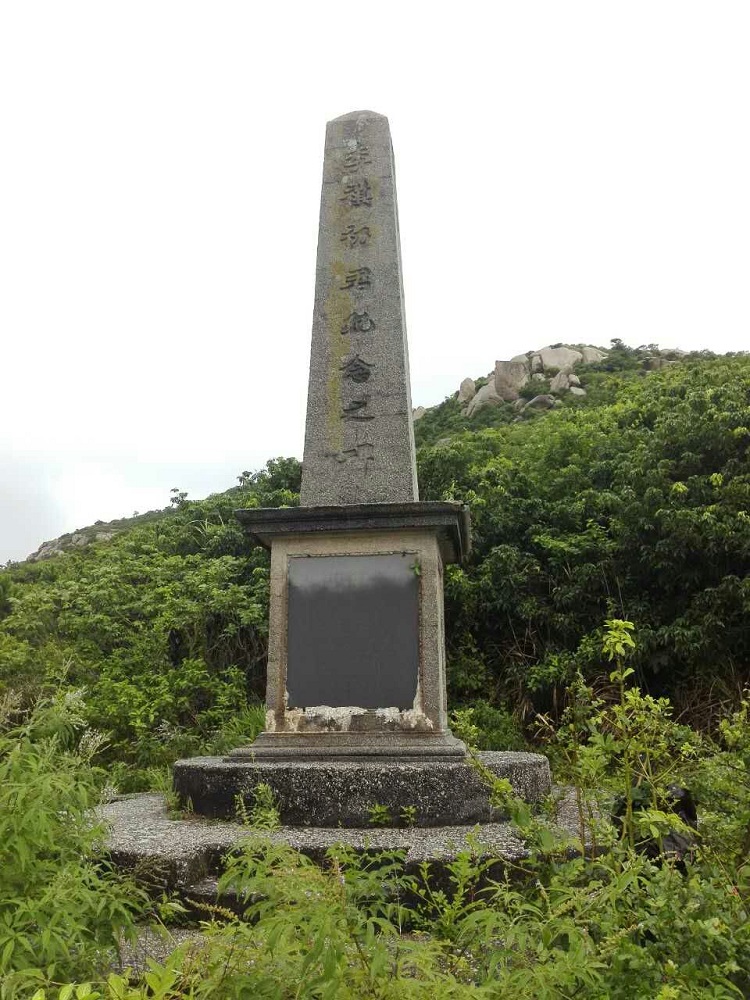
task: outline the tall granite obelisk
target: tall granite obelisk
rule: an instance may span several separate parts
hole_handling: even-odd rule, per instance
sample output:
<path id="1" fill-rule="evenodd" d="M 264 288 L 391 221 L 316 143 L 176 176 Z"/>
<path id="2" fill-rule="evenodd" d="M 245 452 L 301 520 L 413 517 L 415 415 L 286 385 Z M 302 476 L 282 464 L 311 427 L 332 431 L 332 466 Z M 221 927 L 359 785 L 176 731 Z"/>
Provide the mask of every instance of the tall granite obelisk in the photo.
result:
<path id="1" fill-rule="evenodd" d="M 393 153 L 388 118 L 366 110 L 342 116 L 327 124 L 317 258 L 316 285 L 301 498 L 303 506 L 418 501 L 418 492 L 410 392 Z"/>
<path id="2" fill-rule="evenodd" d="M 366 826 L 371 804 L 385 804 L 396 817 L 407 807 L 421 825 L 483 822 L 497 815 L 481 778 L 466 760 L 466 747 L 450 733 L 447 710 L 443 605 L 443 566 L 463 559 L 470 547 L 469 510 L 457 503 L 418 501 L 403 302 L 393 159 L 387 118 L 370 112 L 354 112 L 327 125 L 301 503 L 300 507 L 236 511 L 250 539 L 271 549 L 269 632 L 265 729 L 252 744 L 221 758 L 195 758 L 174 764 L 175 788 L 197 811 L 216 816 L 232 816 L 237 796 L 251 802 L 258 781 L 271 785 L 283 822 L 328 826 Z M 521 793 L 549 789 L 549 766 L 543 757 L 529 764 L 513 754 L 489 754 L 484 764 L 498 775 L 509 776 Z M 529 767 L 540 777 L 529 784 Z"/>

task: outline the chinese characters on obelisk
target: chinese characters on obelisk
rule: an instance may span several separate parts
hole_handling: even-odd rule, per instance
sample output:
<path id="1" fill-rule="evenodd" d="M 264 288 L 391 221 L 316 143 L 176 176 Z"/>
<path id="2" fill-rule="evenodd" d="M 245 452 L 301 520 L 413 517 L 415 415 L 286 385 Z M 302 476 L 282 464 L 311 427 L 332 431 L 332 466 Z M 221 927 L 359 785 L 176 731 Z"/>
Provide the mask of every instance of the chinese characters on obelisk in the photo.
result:
<path id="1" fill-rule="evenodd" d="M 370 112 L 356 112 L 329 123 L 326 137 L 305 447 L 301 501 L 305 505 L 411 501 L 418 500 L 410 397 L 393 158 L 387 118 Z"/>

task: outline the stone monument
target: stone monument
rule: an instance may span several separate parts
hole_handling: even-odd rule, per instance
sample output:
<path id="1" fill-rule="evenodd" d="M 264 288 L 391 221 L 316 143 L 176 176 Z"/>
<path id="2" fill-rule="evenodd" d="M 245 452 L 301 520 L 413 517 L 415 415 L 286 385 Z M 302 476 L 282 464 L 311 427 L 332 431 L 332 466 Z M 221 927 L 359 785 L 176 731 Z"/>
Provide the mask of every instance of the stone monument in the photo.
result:
<path id="1" fill-rule="evenodd" d="M 362 110 L 327 123 L 301 498 L 300 508 L 240 510 L 236 513 L 251 540 L 271 549 L 270 618 L 265 730 L 255 742 L 223 759 L 197 758 L 175 764 L 175 788 L 199 812 L 217 816 L 233 815 L 237 795 L 249 798 L 260 780 L 272 786 L 284 822 L 325 826 L 364 826 L 375 802 L 397 811 L 411 805 L 421 825 L 482 822 L 496 818 L 476 769 L 467 760 L 465 746 L 450 733 L 447 716 L 443 612 L 443 566 L 463 559 L 471 547 L 468 509 L 456 503 L 419 502 L 412 419 L 393 155 L 387 118 Z M 550 785 L 547 760 L 537 755 L 484 754 L 484 763 L 530 800 L 544 795 Z"/>

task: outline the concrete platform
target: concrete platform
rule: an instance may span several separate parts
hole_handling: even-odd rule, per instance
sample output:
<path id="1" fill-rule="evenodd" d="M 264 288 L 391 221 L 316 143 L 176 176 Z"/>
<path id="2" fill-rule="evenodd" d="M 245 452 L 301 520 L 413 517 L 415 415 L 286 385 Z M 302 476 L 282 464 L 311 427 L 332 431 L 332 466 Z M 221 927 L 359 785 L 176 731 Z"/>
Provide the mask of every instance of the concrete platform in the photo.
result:
<path id="1" fill-rule="evenodd" d="M 404 851 L 406 873 L 416 873 L 424 862 L 431 862 L 436 881 L 443 877 L 446 865 L 464 850 L 477 851 L 480 857 L 497 861 L 499 867 L 521 860 L 527 854 L 522 840 L 510 823 L 423 828 L 281 828 L 270 831 L 259 831 L 234 822 L 216 821 L 194 816 L 177 819 L 170 818 L 163 796 L 156 794 L 138 794 L 121 797 L 101 808 L 101 816 L 109 829 L 106 844 L 110 856 L 117 867 L 132 873 L 141 884 L 158 892 L 166 888 L 199 903 L 217 901 L 217 880 L 223 869 L 223 858 L 248 837 L 259 835 L 274 842 L 287 844 L 317 863 L 323 863 L 327 850 L 337 844 L 345 844 L 362 853 Z M 221 903 L 232 906 L 233 900 L 223 899 Z"/>
<path id="2" fill-rule="evenodd" d="M 174 786 L 184 805 L 190 802 L 193 812 L 213 818 L 235 819 L 238 796 L 252 809 L 255 787 L 262 782 L 271 786 L 283 825 L 301 827 L 368 828 L 373 805 L 386 807 L 397 827 L 403 808 L 413 812 L 416 827 L 453 827 L 478 823 L 493 824 L 508 818 L 490 804 L 490 791 L 476 767 L 465 761 L 439 760 L 391 760 L 384 758 L 353 760 L 280 760 L 203 757 L 180 760 L 173 766 Z M 497 777 L 507 779 L 518 796 L 531 803 L 540 802 L 552 789 L 548 759 L 540 754 L 507 752 L 483 752 L 478 755 L 483 765 Z"/>
<path id="3" fill-rule="evenodd" d="M 257 836 L 292 847 L 318 864 L 324 864 L 327 850 L 343 843 L 360 853 L 403 852 L 405 875 L 419 875 L 422 864 L 429 863 L 429 881 L 434 888 L 450 889 L 449 865 L 461 852 L 470 851 L 479 862 L 488 862 L 483 880 L 497 880 L 528 856 L 523 840 L 511 823 L 498 823 L 426 828 L 281 828 L 270 831 L 258 831 L 238 823 L 205 819 L 201 817 L 170 818 L 163 795 L 155 794 L 124 795 L 101 808 L 100 815 L 108 829 L 106 847 L 115 866 L 132 874 L 140 885 L 158 897 L 165 889 L 178 895 L 188 907 L 188 922 L 207 919 L 207 907 L 217 903 L 241 913 L 244 905 L 232 893 L 219 895 L 217 882 L 224 870 L 224 858 L 245 840 Z M 558 797 L 554 827 L 562 839 L 578 835 L 574 790 L 556 789 Z"/>

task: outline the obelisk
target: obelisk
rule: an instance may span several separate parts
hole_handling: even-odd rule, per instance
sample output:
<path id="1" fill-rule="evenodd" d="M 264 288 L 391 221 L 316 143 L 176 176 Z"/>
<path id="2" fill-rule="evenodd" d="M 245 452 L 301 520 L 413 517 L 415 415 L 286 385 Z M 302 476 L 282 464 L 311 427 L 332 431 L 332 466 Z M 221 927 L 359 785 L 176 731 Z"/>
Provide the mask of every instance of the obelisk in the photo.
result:
<path id="1" fill-rule="evenodd" d="M 462 757 L 466 748 L 451 735 L 447 722 L 443 614 L 443 564 L 461 560 L 469 547 L 468 511 L 459 504 L 419 502 L 411 405 L 393 152 L 387 117 L 361 110 L 328 122 L 326 131 L 301 498 L 300 508 L 237 511 L 251 538 L 272 549 L 266 729 L 250 749 L 235 752 L 260 758 L 279 756 L 423 756 Z"/>
<path id="2" fill-rule="evenodd" d="M 418 501 L 418 492 L 411 405 L 393 152 L 387 117 L 368 111 L 356 111 L 327 123 L 317 257 L 316 284 L 301 497 L 302 505 L 404 502 Z"/>
<path id="3" fill-rule="evenodd" d="M 270 592 L 265 729 L 252 744 L 221 758 L 195 758 L 174 764 L 175 789 L 199 814 L 233 816 L 237 796 L 250 803 L 259 782 L 271 787 L 284 823 L 337 827 L 366 826 L 371 805 L 378 802 L 398 818 L 406 809 L 424 826 L 484 822 L 496 816 L 486 788 L 448 724 L 443 607 L 443 565 L 462 561 L 470 546 L 469 513 L 460 503 L 418 501 L 392 148 L 387 118 L 367 111 L 345 115 L 327 125 L 320 221 L 301 506 L 236 511 L 250 539 L 271 549 Z M 523 793 L 545 794 L 550 784 L 546 759 L 523 763 L 516 754 L 490 754 L 484 764 L 500 776 L 509 776 Z M 540 777 L 531 782 L 529 767 Z"/>

